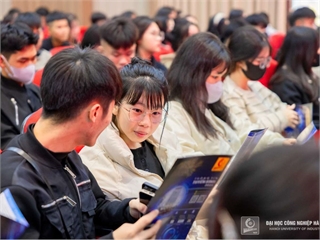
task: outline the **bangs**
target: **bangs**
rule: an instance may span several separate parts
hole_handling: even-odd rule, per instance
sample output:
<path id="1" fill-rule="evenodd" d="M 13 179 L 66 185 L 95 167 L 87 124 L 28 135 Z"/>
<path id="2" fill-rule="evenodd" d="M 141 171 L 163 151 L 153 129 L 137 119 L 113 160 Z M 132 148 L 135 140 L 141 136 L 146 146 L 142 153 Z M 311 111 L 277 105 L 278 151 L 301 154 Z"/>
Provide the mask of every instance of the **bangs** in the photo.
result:
<path id="1" fill-rule="evenodd" d="M 150 109 L 156 109 L 163 108 L 167 100 L 166 94 L 164 93 L 163 89 L 159 80 L 155 81 L 149 77 L 139 77 L 139 78 L 132 80 L 128 90 L 123 99 L 125 99 L 126 100 L 128 104 L 135 105 L 139 101 L 141 97 L 144 97 L 147 104 L 147 108 Z"/>

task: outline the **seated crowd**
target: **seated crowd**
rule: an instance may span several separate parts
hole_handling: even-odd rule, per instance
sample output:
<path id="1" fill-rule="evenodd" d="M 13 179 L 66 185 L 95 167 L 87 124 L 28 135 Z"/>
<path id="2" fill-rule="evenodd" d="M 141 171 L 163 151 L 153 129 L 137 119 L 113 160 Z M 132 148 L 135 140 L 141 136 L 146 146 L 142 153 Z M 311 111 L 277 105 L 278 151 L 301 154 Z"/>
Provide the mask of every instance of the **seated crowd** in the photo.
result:
<path id="1" fill-rule="evenodd" d="M 100 12 L 91 13 L 92 26 L 82 27 L 74 14 L 48 10 L 42 7 L 33 12 L 22 12 L 12 8 L 1 23 L 1 42 L 0 57 L 1 81 L 1 192 L 9 188 L 18 206 L 30 225 L 20 238 L 63 238 L 154 239 L 163 222 L 154 220 L 159 213 L 158 209 L 147 213 L 147 206 L 139 201 L 139 192 L 143 183 L 148 182 L 159 187 L 178 158 L 208 155 L 235 155 L 252 129 L 267 129 L 251 156 L 233 169 L 218 190 L 213 190 L 203 205 L 198 217 L 192 226 L 186 239 L 233 238 L 246 238 L 241 233 L 241 216 L 259 216 L 262 223 L 259 238 L 319 238 L 319 229 L 311 231 L 270 231 L 264 222 L 271 220 L 319 220 L 319 148 L 316 136 L 302 146 L 288 131 L 296 131 L 303 123 L 312 122 L 319 129 L 320 76 L 319 66 L 320 46 L 319 31 L 315 24 L 316 14 L 306 6 L 289 13 L 290 28 L 286 34 L 280 33 L 270 25 L 268 16 L 265 12 L 244 16 L 243 10 L 233 9 L 227 18 L 220 12 L 210 18 L 207 32 L 200 32 L 197 19 L 191 15 L 182 16 L 181 12 L 171 7 L 161 7 L 154 17 L 140 16 L 130 10 L 112 18 Z M 312 107 L 303 120 L 297 111 L 298 107 L 307 104 Z M 276 35 L 282 43 L 275 43 Z"/>

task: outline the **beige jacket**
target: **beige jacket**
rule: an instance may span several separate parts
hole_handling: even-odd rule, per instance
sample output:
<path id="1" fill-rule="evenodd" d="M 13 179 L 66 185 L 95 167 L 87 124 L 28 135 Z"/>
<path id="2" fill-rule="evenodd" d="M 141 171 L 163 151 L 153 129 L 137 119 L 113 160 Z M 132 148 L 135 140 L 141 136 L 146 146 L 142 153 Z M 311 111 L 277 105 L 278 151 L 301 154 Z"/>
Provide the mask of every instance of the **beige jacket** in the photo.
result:
<path id="1" fill-rule="evenodd" d="M 114 124 L 110 124 L 99 136 L 96 143 L 93 147 L 84 147 L 79 154 L 85 164 L 93 174 L 104 193 L 112 200 L 121 200 L 125 198 L 138 198 L 143 182 L 149 182 L 155 185 L 160 186 L 163 180 L 159 175 L 141 170 L 136 168 L 134 164 L 133 155 L 131 151 L 119 135 L 119 131 Z M 181 150 L 177 141 L 175 141 L 176 138 L 169 131 L 164 131 L 160 145 L 159 142 L 162 128 L 158 127 L 156 133 L 148 139 L 147 139 L 154 147 L 155 152 L 164 170 L 165 174 L 170 170 L 177 158 L 182 156 Z"/>
<path id="2" fill-rule="evenodd" d="M 250 131 L 255 129 L 259 129 L 259 126 L 252 124 L 248 126 L 244 124 L 242 126 L 240 120 L 237 126 L 241 126 L 237 131 L 233 130 L 229 125 L 216 116 L 209 110 L 204 111 L 206 116 L 214 127 L 219 133 L 217 138 L 206 139 L 198 130 L 193 120 L 185 110 L 180 102 L 176 101 L 169 101 L 169 112 L 166 123 L 165 129 L 174 132 L 178 139 L 183 150 L 184 155 L 198 155 L 229 154 L 233 155 L 237 152 Z M 257 151 L 270 145 L 283 144 L 284 138 L 279 133 L 275 133 L 267 130 L 266 132 L 255 149 Z M 230 113 L 230 117 L 232 122 L 236 117 Z"/>
<path id="3" fill-rule="evenodd" d="M 287 104 L 282 102 L 277 95 L 257 81 L 249 81 L 248 85 L 251 91 L 242 89 L 235 84 L 228 76 L 224 81 L 224 90 L 222 100 L 229 108 L 231 113 L 235 116 L 234 120 L 232 123 L 236 129 L 240 129 L 244 126 L 249 127 L 254 124 L 260 128 L 267 128 L 272 131 L 281 133 L 289 123 L 285 115 L 285 111 Z"/>

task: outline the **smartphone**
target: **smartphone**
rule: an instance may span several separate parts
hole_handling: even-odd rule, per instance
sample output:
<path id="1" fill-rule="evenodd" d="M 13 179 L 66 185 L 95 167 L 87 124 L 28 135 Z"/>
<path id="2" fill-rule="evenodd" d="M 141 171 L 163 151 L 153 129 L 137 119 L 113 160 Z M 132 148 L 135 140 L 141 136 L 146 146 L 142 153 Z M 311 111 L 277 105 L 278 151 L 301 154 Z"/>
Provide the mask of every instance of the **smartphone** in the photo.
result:
<path id="1" fill-rule="evenodd" d="M 155 192 L 157 191 L 158 187 L 148 182 L 145 182 L 142 184 L 142 188 L 140 192 L 139 191 L 139 196 L 140 202 L 146 205 L 148 205 L 148 204 L 153 197 L 155 196 Z"/>

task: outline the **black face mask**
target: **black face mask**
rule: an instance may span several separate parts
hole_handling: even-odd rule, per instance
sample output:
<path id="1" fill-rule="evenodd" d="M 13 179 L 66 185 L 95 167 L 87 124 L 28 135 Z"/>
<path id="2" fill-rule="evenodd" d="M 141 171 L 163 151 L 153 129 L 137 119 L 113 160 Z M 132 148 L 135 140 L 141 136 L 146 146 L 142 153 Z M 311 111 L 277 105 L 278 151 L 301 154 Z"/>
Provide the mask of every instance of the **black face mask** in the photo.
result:
<path id="1" fill-rule="evenodd" d="M 320 66 L 320 55 L 318 54 L 317 54 L 314 60 L 312 65 L 313 67 L 317 67 Z"/>
<path id="2" fill-rule="evenodd" d="M 247 70 L 242 69 L 243 72 L 248 79 L 253 80 L 258 80 L 263 76 L 266 71 L 266 68 L 262 69 L 258 66 L 257 65 L 253 65 L 251 62 L 247 61 L 246 62 Z"/>

